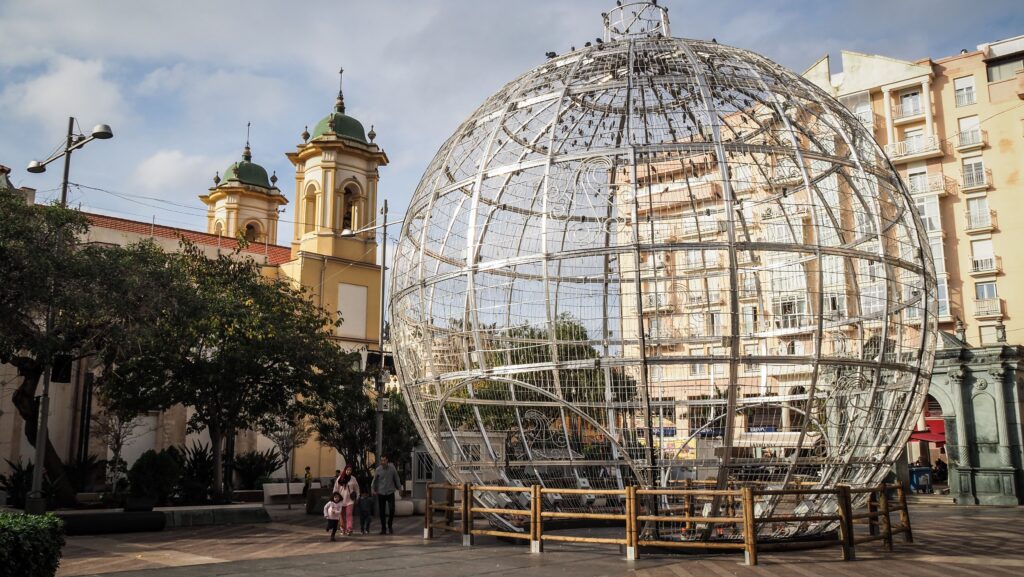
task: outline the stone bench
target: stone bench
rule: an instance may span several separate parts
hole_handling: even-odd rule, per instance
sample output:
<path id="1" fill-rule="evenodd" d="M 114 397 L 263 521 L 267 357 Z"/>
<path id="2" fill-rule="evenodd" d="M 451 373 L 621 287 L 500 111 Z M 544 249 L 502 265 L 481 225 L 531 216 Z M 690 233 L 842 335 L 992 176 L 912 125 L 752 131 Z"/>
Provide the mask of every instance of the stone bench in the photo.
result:
<path id="1" fill-rule="evenodd" d="M 274 502 L 274 498 L 281 498 L 278 500 L 286 500 L 289 491 L 293 499 L 301 500 L 304 483 L 300 482 L 292 482 L 290 483 L 264 483 L 262 487 L 264 504 L 270 504 Z M 311 483 L 311 489 L 319 489 L 321 486 L 320 482 L 315 481 Z"/>

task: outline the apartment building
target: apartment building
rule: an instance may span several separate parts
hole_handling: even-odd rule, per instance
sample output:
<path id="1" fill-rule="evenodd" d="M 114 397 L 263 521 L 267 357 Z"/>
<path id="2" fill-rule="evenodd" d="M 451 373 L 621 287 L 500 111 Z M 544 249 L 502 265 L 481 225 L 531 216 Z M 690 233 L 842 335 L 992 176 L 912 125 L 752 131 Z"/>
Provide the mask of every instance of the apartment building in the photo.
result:
<path id="1" fill-rule="evenodd" d="M 1024 240 L 1024 228 L 1014 224 L 1021 213 L 1020 194 L 1024 187 L 1021 165 L 1024 151 L 1024 36 L 978 45 L 977 49 L 938 59 L 927 58 L 913 62 L 847 51 L 842 51 L 842 72 L 833 72 L 827 55 L 805 72 L 804 76 L 835 96 L 871 130 L 910 189 L 930 239 L 931 250 L 938 275 L 940 328 L 976 345 L 1024 342 L 1024 298 L 1014 298 L 1024 292 L 1024 254 L 1019 250 Z"/>

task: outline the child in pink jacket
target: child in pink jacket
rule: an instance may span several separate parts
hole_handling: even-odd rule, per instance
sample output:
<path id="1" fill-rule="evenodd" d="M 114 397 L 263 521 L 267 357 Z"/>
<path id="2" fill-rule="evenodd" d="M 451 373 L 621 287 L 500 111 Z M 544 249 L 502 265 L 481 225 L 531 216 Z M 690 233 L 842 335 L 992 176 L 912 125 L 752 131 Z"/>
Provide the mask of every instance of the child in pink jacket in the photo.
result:
<path id="1" fill-rule="evenodd" d="M 323 514 L 327 521 L 327 530 L 331 532 L 330 541 L 336 541 L 335 536 L 339 528 L 339 521 L 341 517 L 343 509 L 342 501 L 342 497 L 340 493 L 334 492 L 331 500 L 325 505 Z"/>

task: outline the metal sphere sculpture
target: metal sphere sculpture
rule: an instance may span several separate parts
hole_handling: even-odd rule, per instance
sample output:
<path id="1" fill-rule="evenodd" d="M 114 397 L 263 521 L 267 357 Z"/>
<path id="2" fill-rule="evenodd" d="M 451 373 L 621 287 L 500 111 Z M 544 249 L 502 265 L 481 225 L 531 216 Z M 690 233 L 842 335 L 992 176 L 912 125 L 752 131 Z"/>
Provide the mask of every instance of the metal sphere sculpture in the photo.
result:
<path id="1" fill-rule="evenodd" d="M 914 427 L 930 378 L 936 334 L 936 286 L 927 238 L 906 187 L 863 123 L 821 89 L 761 55 L 716 43 L 672 38 L 664 8 L 641 2 L 606 13 L 604 40 L 546 61 L 503 87 L 474 112 L 442 146 L 423 176 L 405 216 L 395 260 L 391 295 L 392 333 L 398 374 L 420 433 L 437 463 L 454 482 L 614 490 L 626 485 L 726 488 L 750 483 L 764 488 L 862 486 L 880 483 Z M 825 511 L 836 505 L 833 497 L 808 495 L 797 503 L 758 502 L 758 514 Z M 551 496 L 550 506 L 570 510 L 618 506 L 609 499 L 567 494 Z M 827 523 L 808 523 L 788 534 L 820 532 Z"/>

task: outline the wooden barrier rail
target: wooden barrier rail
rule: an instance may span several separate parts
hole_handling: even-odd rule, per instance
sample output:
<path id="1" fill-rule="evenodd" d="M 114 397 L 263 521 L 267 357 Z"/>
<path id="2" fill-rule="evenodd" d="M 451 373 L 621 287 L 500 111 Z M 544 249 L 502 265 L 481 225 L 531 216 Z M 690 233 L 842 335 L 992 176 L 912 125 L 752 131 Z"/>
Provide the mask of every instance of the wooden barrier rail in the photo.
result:
<path id="1" fill-rule="evenodd" d="M 821 489 L 796 487 L 792 489 L 762 489 L 752 486 L 743 486 L 737 489 L 641 489 L 631 486 L 620 489 L 569 489 L 475 485 L 427 484 L 424 539 L 432 538 L 434 529 L 462 533 L 464 546 L 472 545 L 474 536 L 490 536 L 530 541 L 533 553 L 542 553 L 544 542 L 614 544 L 624 548 L 627 559 L 635 559 L 640 547 L 743 550 L 747 565 L 757 565 L 759 552 L 840 546 L 844 561 L 854 561 L 856 545 L 882 540 L 885 551 L 892 551 L 894 534 L 902 534 L 907 544 L 913 541 L 905 490 L 900 484 L 881 484 L 873 487 Z M 757 517 L 755 504 L 759 497 L 794 498 L 798 500 L 807 495 L 830 495 L 836 498 L 836 513 L 784 514 Z M 837 523 L 837 538 L 812 541 L 765 541 L 758 530 L 766 524 L 801 524 L 809 522 Z M 582 512 L 545 510 L 545 495 L 602 495 L 622 498 L 622 512 Z M 544 529 L 545 519 L 608 521 L 622 521 L 624 530 L 623 537 L 601 537 L 547 534 Z M 654 524 L 671 523 L 681 525 L 684 536 L 695 537 L 700 530 L 705 538 L 716 530 L 724 538 L 723 529 L 732 530 L 733 540 L 675 539 L 662 537 L 657 530 L 645 531 L 641 539 L 640 523 Z M 480 529 L 473 526 L 476 515 L 498 515 L 524 519 L 523 530 Z M 525 494 L 526 502 L 521 508 L 482 505 L 481 495 L 488 494 Z M 638 497 L 646 497 L 655 502 L 667 501 L 671 498 L 684 498 L 684 507 L 662 507 L 644 513 Z M 867 511 L 853 512 L 854 496 L 868 495 Z M 855 525 L 868 525 L 868 535 L 855 535 Z M 435 502 L 433 493 L 439 489 L 445 492 L 444 503 Z M 696 514 L 694 503 L 700 499 L 704 502 L 703 514 Z M 436 523 L 435 512 L 445 513 L 443 523 Z M 899 524 L 893 524 L 892 513 L 899 514 Z M 890 494 L 894 490 L 897 504 L 890 503 Z"/>

